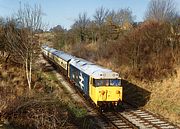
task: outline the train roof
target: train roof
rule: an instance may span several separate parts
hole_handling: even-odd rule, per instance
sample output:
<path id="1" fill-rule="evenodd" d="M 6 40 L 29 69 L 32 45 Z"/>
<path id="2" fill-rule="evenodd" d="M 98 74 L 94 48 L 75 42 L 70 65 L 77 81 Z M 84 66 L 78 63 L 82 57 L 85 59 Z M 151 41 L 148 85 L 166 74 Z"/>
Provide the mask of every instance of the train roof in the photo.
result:
<path id="1" fill-rule="evenodd" d="M 52 48 L 51 48 L 47 46 L 43 46 L 41 47 L 48 51 L 54 55 L 56 55 L 56 56 L 61 58 L 62 59 L 66 61 L 68 61 L 73 58 L 75 58 L 75 57 L 62 51 Z"/>
<path id="2" fill-rule="evenodd" d="M 93 63 L 80 58 L 75 58 L 71 60 L 70 63 L 72 65 L 82 71 L 88 75 L 89 75 L 96 79 L 112 79 L 119 78 L 119 74 L 115 72 L 114 72 L 111 70 L 100 66 Z"/>
<path id="3" fill-rule="evenodd" d="M 69 54 L 65 53 L 57 53 L 57 56 L 61 58 L 66 61 L 68 61 L 75 58 L 75 57 Z"/>
<path id="4" fill-rule="evenodd" d="M 44 45 L 43 47 L 42 45 L 42 48 L 48 51 L 54 55 L 55 55 L 66 61 L 69 61 L 70 59 L 70 64 L 82 71 L 88 75 L 89 75 L 96 79 L 108 79 L 119 78 L 119 74 L 115 72 L 114 72 L 111 70 L 95 64 L 86 60 L 82 59 L 83 58 L 78 58 L 69 54 L 65 53 L 65 52 L 54 49 Z"/>

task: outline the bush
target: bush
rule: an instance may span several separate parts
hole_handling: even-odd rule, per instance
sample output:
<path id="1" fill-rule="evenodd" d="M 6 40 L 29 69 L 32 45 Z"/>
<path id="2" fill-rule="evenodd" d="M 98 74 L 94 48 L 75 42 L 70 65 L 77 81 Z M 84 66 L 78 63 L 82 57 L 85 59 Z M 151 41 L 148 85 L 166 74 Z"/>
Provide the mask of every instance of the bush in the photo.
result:
<path id="1" fill-rule="evenodd" d="M 112 57 L 114 57 L 114 62 L 119 66 L 124 65 L 129 66 L 132 72 L 131 72 L 133 76 L 139 79 L 143 80 L 153 81 L 151 80 L 161 79 L 174 72 L 175 58 L 179 58 L 179 53 L 177 51 L 179 46 L 169 38 L 172 37 L 171 28 L 170 24 L 166 23 L 161 23 L 154 21 L 147 21 L 124 36 L 115 43 L 111 44 L 109 44 L 109 48 L 113 49 L 114 52 Z"/>
<path id="2" fill-rule="evenodd" d="M 50 98 L 49 99 L 45 98 L 34 98 L 20 97 L 22 98 L 18 98 L 15 100 L 13 106 L 11 103 L 3 112 L 3 117 L 9 120 L 10 123 L 15 126 L 22 128 L 34 128 L 43 129 L 47 128 L 51 129 L 63 127 L 64 123 L 66 123 L 68 119 L 68 113 L 66 107 L 66 106 L 63 102 Z"/>

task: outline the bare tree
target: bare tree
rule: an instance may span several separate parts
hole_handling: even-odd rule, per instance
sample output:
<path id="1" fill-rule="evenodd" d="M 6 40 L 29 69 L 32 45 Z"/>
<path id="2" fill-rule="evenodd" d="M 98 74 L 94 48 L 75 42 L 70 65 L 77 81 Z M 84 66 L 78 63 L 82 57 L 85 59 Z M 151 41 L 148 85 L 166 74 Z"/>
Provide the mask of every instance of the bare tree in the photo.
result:
<path id="1" fill-rule="evenodd" d="M 166 21 L 173 22 L 176 18 L 178 15 L 175 3 L 173 0 L 151 0 L 149 3 L 149 5 L 147 10 L 145 14 L 145 17 L 147 20 L 150 19 L 161 21 Z"/>
<path id="2" fill-rule="evenodd" d="M 104 8 L 103 6 L 97 9 L 96 10 L 94 16 L 93 16 L 95 20 L 95 23 L 99 26 L 101 26 L 105 21 L 105 20 L 109 13 L 109 10 Z"/>
<path id="3" fill-rule="evenodd" d="M 21 5 L 20 4 L 20 8 L 17 13 L 17 18 L 19 25 L 21 28 L 25 28 L 29 29 L 32 33 L 34 33 L 43 27 L 42 24 L 43 26 L 42 21 L 42 17 L 43 13 L 40 5 L 34 5 L 34 7 L 32 7 L 28 4 L 27 4 L 23 6 L 23 9 Z"/>
<path id="4" fill-rule="evenodd" d="M 36 35 L 35 35 L 38 30 L 42 29 L 42 16 L 43 14 L 40 6 L 36 5 L 33 7 L 32 7 L 27 4 L 27 6 L 26 4 L 22 10 L 21 6 L 19 10 L 18 9 L 17 17 L 19 25 L 23 28 L 27 29 L 28 31 L 28 36 L 25 41 L 26 43 L 26 52 L 24 56 L 25 56 L 25 60 L 26 75 L 28 83 L 29 89 L 31 89 L 31 80 L 32 68 L 32 64 L 37 56 L 40 48 L 40 44 L 36 39 Z"/>
<path id="5" fill-rule="evenodd" d="M 2 48 L 3 44 L 1 40 L 2 40 L 2 37 L 3 37 L 3 29 L 2 29 L 3 28 L 3 18 L 2 17 L 0 17 L 0 48 Z M 1 50 L 1 49 L 0 50 Z"/>
<path id="6" fill-rule="evenodd" d="M 132 15 L 132 11 L 128 8 L 124 8 L 126 9 L 121 9 L 116 12 L 113 10 L 110 12 L 107 18 L 107 20 L 108 20 L 114 24 L 118 25 L 122 25 L 121 26 L 125 23 L 128 22 L 129 23 L 133 23 L 135 16 Z"/>
<path id="7" fill-rule="evenodd" d="M 77 30 L 79 32 L 77 32 L 80 37 L 80 42 L 85 41 L 86 31 L 87 28 L 89 23 L 90 23 L 90 19 L 88 18 L 86 13 L 81 13 L 83 14 L 79 14 L 78 19 L 76 19 L 74 24 L 73 24 L 72 28 Z"/>
<path id="8" fill-rule="evenodd" d="M 0 52 L 1 56 L 5 56 L 5 34 L 3 30 L 4 24 L 4 18 L 1 18 L 0 16 Z"/>
<path id="9" fill-rule="evenodd" d="M 15 60 L 19 60 L 18 61 L 23 63 L 25 67 L 26 75 L 29 89 L 33 88 L 31 86 L 32 66 L 35 59 L 40 51 L 40 43 L 38 42 L 36 32 L 42 28 L 42 12 L 40 6 L 34 5 L 36 6 L 32 7 L 27 4 L 22 8 L 20 5 L 20 8 L 17 13 L 16 17 L 13 19 L 9 20 L 5 28 L 6 37 L 7 41 L 7 44 L 9 52 L 10 53 L 14 54 Z"/>
<path id="10" fill-rule="evenodd" d="M 19 63 L 23 63 L 23 62 L 25 59 L 24 54 L 25 56 L 26 47 L 25 42 L 23 42 L 28 35 L 27 36 L 27 31 L 20 29 L 17 28 L 17 20 L 16 20 L 13 18 L 8 18 L 4 27 L 4 31 L 6 40 L 6 45 L 5 43 L 4 49 L 8 54 L 9 52 L 9 56 L 10 56 L 14 59 L 12 60 Z"/>
<path id="11" fill-rule="evenodd" d="M 106 19 L 106 23 L 109 27 L 110 31 L 109 33 L 113 34 L 108 38 L 116 39 L 123 33 L 127 30 L 130 30 L 132 27 L 133 22 L 134 24 L 134 20 L 135 16 L 133 16 L 132 11 L 128 8 L 123 8 L 125 9 L 120 9 L 117 11 L 114 10 L 110 11 Z"/>

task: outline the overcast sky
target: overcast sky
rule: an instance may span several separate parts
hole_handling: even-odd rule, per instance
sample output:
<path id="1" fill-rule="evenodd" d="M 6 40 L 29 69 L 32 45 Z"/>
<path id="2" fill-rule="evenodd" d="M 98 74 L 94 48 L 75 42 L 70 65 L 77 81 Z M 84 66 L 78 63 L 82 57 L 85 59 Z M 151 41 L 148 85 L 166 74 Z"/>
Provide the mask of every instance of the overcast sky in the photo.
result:
<path id="1" fill-rule="evenodd" d="M 9 16 L 15 13 L 19 7 L 21 1 L 21 4 L 28 3 L 31 5 L 38 4 L 40 4 L 45 15 L 42 17 L 44 17 L 44 21 L 48 24 L 48 28 L 58 25 L 60 25 L 64 27 L 65 28 L 69 29 L 70 27 L 78 16 L 79 13 L 87 12 L 88 17 L 92 18 L 93 15 L 96 9 L 102 6 L 111 10 L 112 9 L 117 10 L 123 8 L 130 8 L 135 16 L 136 16 L 136 21 L 142 21 L 149 2 L 151 0 L 0 0 L 0 16 L 4 17 Z M 178 10 L 180 10 L 180 0 L 175 0 L 177 7 Z"/>

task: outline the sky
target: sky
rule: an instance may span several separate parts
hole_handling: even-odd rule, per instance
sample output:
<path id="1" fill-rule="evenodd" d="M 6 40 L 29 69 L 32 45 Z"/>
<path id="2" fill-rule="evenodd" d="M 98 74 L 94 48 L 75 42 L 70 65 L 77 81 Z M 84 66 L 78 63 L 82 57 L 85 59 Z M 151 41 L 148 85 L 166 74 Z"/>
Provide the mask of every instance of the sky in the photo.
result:
<path id="1" fill-rule="evenodd" d="M 145 12 L 146 12 L 148 5 L 148 4 L 150 0 L 0 0 L 0 16 L 3 17 L 14 15 L 17 10 L 19 9 L 20 3 L 23 5 L 29 3 L 32 7 L 36 4 L 41 5 L 42 10 L 44 14 L 43 17 L 43 22 L 47 25 L 47 29 L 57 25 L 61 25 L 63 27 L 67 29 L 69 29 L 76 19 L 80 13 L 86 12 L 88 16 L 92 19 L 93 19 L 93 15 L 96 9 L 101 7 L 102 6 L 107 9 L 112 10 L 112 9 L 116 10 L 124 8 L 130 8 L 132 12 L 135 17 L 135 21 L 143 21 Z M 177 9 L 180 11 L 180 0 L 175 0 Z"/>

